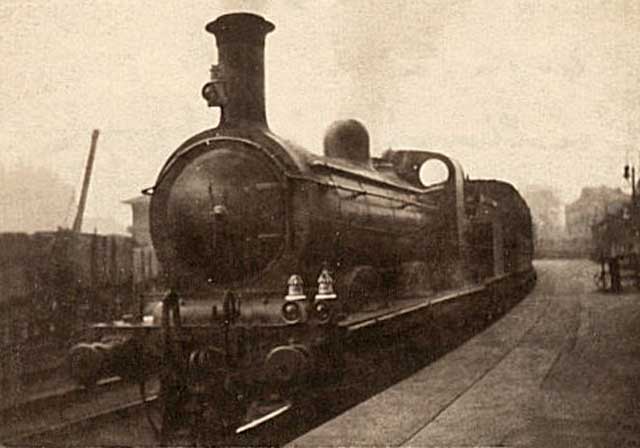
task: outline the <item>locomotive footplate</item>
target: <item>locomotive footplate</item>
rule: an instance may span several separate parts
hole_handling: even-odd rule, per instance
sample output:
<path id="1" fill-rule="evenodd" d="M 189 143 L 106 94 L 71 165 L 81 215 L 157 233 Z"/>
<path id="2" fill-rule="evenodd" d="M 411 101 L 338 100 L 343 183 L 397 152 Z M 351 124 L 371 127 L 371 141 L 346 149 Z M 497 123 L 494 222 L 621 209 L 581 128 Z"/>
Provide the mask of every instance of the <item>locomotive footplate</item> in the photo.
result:
<path id="1" fill-rule="evenodd" d="M 340 323 L 340 326 L 346 330 L 349 334 L 356 334 L 367 328 L 374 327 L 379 327 L 384 325 L 393 323 L 399 320 L 404 320 L 413 318 L 429 312 L 437 306 L 445 305 L 450 301 L 464 297 L 469 297 L 486 292 L 485 285 L 476 285 L 454 290 L 445 291 L 429 296 L 423 296 L 400 300 L 396 301 L 394 306 L 383 310 L 355 313 Z"/>

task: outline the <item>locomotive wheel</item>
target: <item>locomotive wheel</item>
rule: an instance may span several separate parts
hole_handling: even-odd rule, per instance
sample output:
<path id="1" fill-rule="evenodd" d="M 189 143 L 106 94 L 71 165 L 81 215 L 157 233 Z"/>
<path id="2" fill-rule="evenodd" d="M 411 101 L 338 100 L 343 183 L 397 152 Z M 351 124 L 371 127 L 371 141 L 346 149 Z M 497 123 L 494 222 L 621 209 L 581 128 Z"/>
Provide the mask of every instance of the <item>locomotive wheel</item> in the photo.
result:
<path id="1" fill-rule="evenodd" d="M 352 269 L 345 278 L 343 287 L 346 292 L 346 308 L 348 312 L 360 311 L 373 308 L 376 303 L 376 299 L 379 295 L 380 287 L 380 278 L 376 270 L 370 266 L 359 266 Z"/>

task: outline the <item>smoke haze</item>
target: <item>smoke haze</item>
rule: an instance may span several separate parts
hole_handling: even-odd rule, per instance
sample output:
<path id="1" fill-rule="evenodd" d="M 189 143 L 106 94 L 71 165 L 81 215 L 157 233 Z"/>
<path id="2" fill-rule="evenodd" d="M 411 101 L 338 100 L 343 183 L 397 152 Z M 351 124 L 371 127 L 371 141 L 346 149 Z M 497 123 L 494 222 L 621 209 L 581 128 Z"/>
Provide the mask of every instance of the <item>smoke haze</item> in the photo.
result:
<path id="1" fill-rule="evenodd" d="M 47 218 L 33 224 L 57 226 L 65 216 L 71 188 L 79 189 L 92 128 L 101 129 L 87 209 L 87 219 L 115 220 L 122 229 L 130 219 L 129 207 L 120 203 L 152 185 L 164 160 L 185 138 L 217 123 L 217 112 L 207 108 L 199 93 L 216 55 L 213 37 L 204 31 L 204 25 L 223 13 L 241 10 L 263 14 L 277 26 L 266 39 L 266 114 L 272 129 L 318 153 L 325 128 L 336 119 L 358 117 L 370 130 L 374 155 L 393 145 L 439 150 L 459 160 L 471 177 L 500 178 L 520 186 L 537 183 L 557 189 L 565 203 L 575 199 L 585 184 L 628 188 L 620 176 L 625 161 L 637 163 L 640 126 L 640 5 L 637 1 L 517 0 L 511 2 L 427 0 L 380 2 L 362 0 L 309 2 L 305 1 L 194 0 L 186 8 L 182 2 L 61 0 L 54 2 L 6 0 L 0 3 L 0 57 L 10 69 L 1 71 L 0 160 L 6 172 L 45 168 L 67 187 Z M 23 210 L 41 210 L 36 200 Z M 12 213 L 27 220 L 29 212 Z"/>

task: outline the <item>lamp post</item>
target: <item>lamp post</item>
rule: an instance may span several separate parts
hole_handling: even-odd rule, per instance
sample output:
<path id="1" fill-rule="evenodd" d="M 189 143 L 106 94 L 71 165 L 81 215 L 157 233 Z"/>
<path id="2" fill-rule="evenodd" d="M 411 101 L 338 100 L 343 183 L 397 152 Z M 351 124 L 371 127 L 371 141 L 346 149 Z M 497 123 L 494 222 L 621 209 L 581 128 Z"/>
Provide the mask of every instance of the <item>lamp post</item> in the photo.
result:
<path id="1" fill-rule="evenodd" d="M 633 180 L 635 180 L 635 167 L 630 166 L 628 163 L 624 165 L 623 178 L 628 181 L 631 177 L 632 187 L 633 187 Z M 632 188 L 632 192 L 634 192 L 635 188 Z"/>
<path id="2" fill-rule="evenodd" d="M 638 228 L 638 216 L 636 191 L 637 189 L 635 175 L 635 167 L 630 167 L 628 163 L 624 167 L 623 177 L 627 180 L 630 180 L 632 188 L 631 197 L 631 201 L 629 213 L 630 223 L 630 230 L 627 234 L 630 238 L 630 249 L 633 256 L 633 266 L 636 286 L 640 286 L 640 260 L 638 257 L 638 245 L 640 237 L 640 232 Z"/>
<path id="3" fill-rule="evenodd" d="M 631 166 L 627 163 L 624 167 L 623 175 L 624 179 L 631 182 L 632 191 L 631 196 L 631 204 L 630 211 L 631 219 L 635 221 L 636 197 L 636 188 L 635 171 L 635 167 Z"/>

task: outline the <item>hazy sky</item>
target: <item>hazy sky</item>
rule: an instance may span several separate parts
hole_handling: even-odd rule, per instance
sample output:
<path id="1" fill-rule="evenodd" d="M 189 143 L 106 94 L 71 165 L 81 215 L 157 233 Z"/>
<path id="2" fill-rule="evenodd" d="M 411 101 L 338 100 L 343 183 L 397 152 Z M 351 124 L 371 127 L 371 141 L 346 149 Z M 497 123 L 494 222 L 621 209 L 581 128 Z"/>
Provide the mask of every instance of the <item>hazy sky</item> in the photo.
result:
<path id="1" fill-rule="evenodd" d="M 277 27 L 266 39 L 267 113 L 271 129 L 319 153 L 324 130 L 335 118 L 356 117 L 369 126 L 375 155 L 390 146 L 421 147 L 438 150 L 457 158 L 471 177 L 501 178 L 520 186 L 545 183 L 559 190 L 566 201 L 575 199 L 583 185 L 623 186 L 621 175 L 626 158 L 637 161 L 640 147 L 640 3 L 636 1 L 422 0 L 248 1 L 54 0 L 0 0 L 0 61 L 0 96 L 1 173 L 27 166 L 48 169 L 78 190 L 93 127 L 101 130 L 87 214 L 95 218 L 113 218 L 124 225 L 130 220 L 130 210 L 119 201 L 136 196 L 142 188 L 152 185 L 164 160 L 185 138 L 217 123 L 217 112 L 207 108 L 199 93 L 215 55 L 214 37 L 204 31 L 204 25 L 222 13 L 241 10 L 261 13 Z M 69 197 L 51 199 L 67 210 Z"/>

